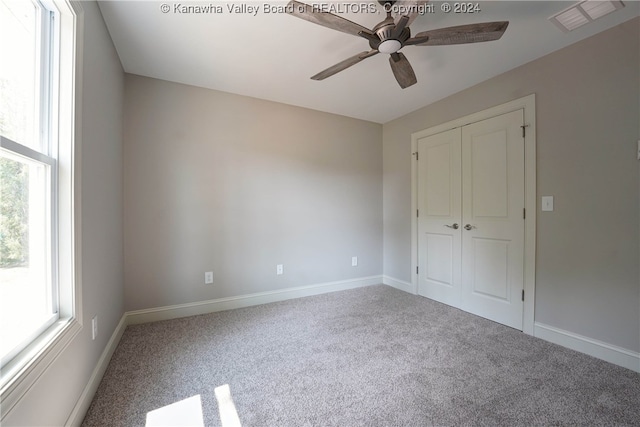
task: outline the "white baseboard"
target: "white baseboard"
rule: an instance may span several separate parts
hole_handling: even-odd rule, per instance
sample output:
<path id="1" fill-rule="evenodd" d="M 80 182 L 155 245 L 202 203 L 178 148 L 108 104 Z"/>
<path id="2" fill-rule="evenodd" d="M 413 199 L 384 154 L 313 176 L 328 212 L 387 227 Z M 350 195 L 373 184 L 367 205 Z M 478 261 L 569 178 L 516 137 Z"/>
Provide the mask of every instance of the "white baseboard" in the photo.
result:
<path id="1" fill-rule="evenodd" d="M 578 351 L 640 373 L 640 353 L 629 350 L 610 344 L 557 328 L 537 322 L 534 322 L 534 336 L 570 349 Z"/>
<path id="2" fill-rule="evenodd" d="M 382 275 L 305 286 L 251 294 L 245 295 L 177 305 L 148 309 L 127 312 L 128 324 L 136 324 L 178 318 L 258 305 L 343 290 L 358 288 L 383 283 Z"/>
<path id="3" fill-rule="evenodd" d="M 383 284 L 390 286 L 409 293 L 413 294 L 417 293 L 415 288 L 412 283 L 400 280 L 389 276 L 383 275 Z"/>
<path id="4" fill-rule="evenodd" d="M 113 333 L 101 355 L 96 365 L 88 382 L 65 424 L 65 426 L 80 426 L 87 412 L 113 354 L 127 326 L 127 315 L 124 314 Z"/>

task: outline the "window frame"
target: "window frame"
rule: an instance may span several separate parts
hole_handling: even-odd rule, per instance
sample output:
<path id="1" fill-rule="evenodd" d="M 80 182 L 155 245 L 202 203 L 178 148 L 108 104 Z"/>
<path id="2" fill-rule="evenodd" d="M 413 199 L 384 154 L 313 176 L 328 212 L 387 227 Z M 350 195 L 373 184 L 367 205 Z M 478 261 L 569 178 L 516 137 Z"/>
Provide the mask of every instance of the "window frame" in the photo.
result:
<path id="1" fill-rule="evenodd" d="M 82 97 L 82 59 L 84 28 L 84 11 L 80 1 L 68 0 L 37 0 L 45 9 L 54 11 L 49 48 L 49 67 L 47 71 L 54 86 L 49 88 L 40 87 L 40 94 L 45 90 L 50 96 L 47 101 L 51 108 L 48 121 L 40 123 L 59 143 L 50 145 L 53 149 L 45 156 L 57 159 L 51 170 L 51 183 L 56 190 L 52 192 L 51 211 L 52 227 L 51 242 L 56 245 L 56 257 L 52 257 L 52 275 L 58 280 L 58 319 L 0 370 L 0 399 L 2 403 L 0 424 L 19 401 L 71 343 L 82 329 L 81 242 L 81 177 Z M 5 137 L 0 142 L 4 146 L 15 148 Z M 39 109 L 40 119 L 46 117 Z"/>

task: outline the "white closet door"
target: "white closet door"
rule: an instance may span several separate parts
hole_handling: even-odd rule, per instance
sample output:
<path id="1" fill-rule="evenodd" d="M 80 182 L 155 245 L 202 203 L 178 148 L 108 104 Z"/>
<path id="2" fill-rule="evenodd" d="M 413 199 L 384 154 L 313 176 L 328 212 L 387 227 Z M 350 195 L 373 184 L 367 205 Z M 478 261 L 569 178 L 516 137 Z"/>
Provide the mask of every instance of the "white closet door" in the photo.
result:
<path id="1" fill-rule="evenodd" d="M 522 330 L 523 320 L 523 303 L 521 299 L 524 279 L 524 139 L 522 135 L 523 109 L 458 128 L 418 139 L 418 293 L 422 295 L 512 327 Z"/>
<path id="2" fill-rule="evenodd" d="M 454 306 L 459 306 L 461 287 L 461 163 L 461 132 L 459 128 L 423 138 L 418 141 L 418 195 L 419 275 L 418 294 Z"/>
<path id="3" fill-rule="evenodd" d="M 523 303 L 521 298 L 523 285 L 524 241 L 524 139 L 522 135 L 523 111 L 519 110 L 462 127 L 462 309 L 512 327 L 522 330 Z"/>

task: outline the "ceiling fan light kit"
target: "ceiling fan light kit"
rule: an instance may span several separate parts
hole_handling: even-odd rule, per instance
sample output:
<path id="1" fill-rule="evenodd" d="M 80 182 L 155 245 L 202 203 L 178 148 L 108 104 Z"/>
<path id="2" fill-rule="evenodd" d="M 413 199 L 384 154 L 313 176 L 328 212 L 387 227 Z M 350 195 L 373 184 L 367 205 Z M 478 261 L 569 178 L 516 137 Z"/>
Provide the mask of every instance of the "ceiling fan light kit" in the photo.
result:
<path id="1" fill-rule="evenodd" d="M 369 41 L 370 51 L 362 52 L 336 64 L 311 77 L 314 80 L 323 80 L 364 60 L 379 53 L 388 54 L 392 71 L 400 87 L 404 89 L 415 84 L 418 80 L 406 56 L 399 51 L 405 46 L 429 46 L 473 43 L 498 40 L 502 37 L 508 25 L 507 21 L 494 22 L 464 25 L 421 32 L 412 37 L 409 26 L 429 0 L 378 0 L 386 12 L 388 16 L 370 30 L 358 24 L 334 14 L 295 0 L 290 0 L 287 9 L 287 13 L 304 20 L 335 30 L 363 38 Z M 396 3 L 402 7 L 393 7 Z"/>
<path id="2" fill-rule="evenodd" d="M 378 50 L 380 53 L 391 54 L 397 52 L 402 46 L 401 42 L 397 40 L 391 39 L 393 40 L 386 40 L 382 42 L 378 45 Z"/>

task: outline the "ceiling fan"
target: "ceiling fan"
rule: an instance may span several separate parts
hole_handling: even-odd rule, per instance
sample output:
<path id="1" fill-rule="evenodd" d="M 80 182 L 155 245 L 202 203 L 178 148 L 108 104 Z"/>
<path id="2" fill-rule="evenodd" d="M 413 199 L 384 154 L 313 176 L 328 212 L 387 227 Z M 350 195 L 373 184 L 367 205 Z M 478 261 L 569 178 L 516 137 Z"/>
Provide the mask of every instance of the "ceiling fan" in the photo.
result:
<path id="1" fill-rule="evenodd" d="M 289 14 L 325 27 L 364 38 L 369 41 L 370 50 L 359 53 L 336 64 L 311 77 L 314 80 L 323 80 L 360 62 L 365 59 L 380 53 L 390 54 L 389 60 L 393 73 L 401 88 L 407 88 L 417 82 L 415 74 L 409 62 L 403 53 L 398 51 L 405 46 L 432 46 L 461 44 L 500 40 L 508 25 L 509 21 L 502 21 L 472 24 L 443 28 L 421 32 L 412 37 L 409 26 L 418 15 L 420 10 L 420 5 L 426 4 L 429 0 L 398 0 L 402 7 L 394 8 L 395 0 L 378 0 L 387 13 L 387 17 L 371 30 L 351 21 L 316 7 L 294 0 L 290 0 L 286 10 Z M 403 12 L 391 14 L 396 9 Z"/>

